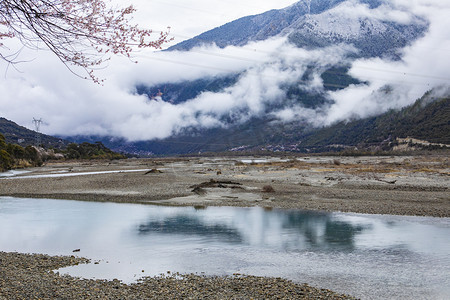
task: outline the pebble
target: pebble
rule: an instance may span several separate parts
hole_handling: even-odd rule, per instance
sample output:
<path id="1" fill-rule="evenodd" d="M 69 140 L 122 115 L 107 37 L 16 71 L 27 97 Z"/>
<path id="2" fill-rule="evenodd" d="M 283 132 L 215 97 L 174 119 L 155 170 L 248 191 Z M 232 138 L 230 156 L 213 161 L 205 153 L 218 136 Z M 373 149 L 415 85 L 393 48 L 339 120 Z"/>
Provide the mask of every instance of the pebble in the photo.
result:
<path id="1" fill-rule="evenodd" d="M 238 274 L 231 276 L 208 276 L 193 274 L 184 274 L 174 273 L 140 279 L 137 283 L 125 284 L 116 279 L 112 281 L 75 278 L 67 275 L 61 275 L 51 271 L 63 267 L 88 262 L 88 259 L 71 256 L 50 256 L 42 254 L 28 254 L 0 252 L 0 299 L 119 299 L 355 299 L 347 295 L 342 295 L 329 290 L 315 288 L 305 284 L 297 284 L 291 281 L 280 278 L 250 276 Z"/>

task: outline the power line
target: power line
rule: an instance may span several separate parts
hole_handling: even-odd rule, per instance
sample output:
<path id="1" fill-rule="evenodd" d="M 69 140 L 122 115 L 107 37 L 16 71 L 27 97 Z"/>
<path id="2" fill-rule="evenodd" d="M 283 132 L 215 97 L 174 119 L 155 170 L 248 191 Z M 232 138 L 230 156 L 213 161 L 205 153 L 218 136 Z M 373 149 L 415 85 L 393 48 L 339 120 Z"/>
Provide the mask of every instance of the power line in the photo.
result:
<path id="1" fill-rule="evenodd" d="M 450 81 L 450 78 L 440 76 L 436 76 L 427 74 L 421 74 L 406 72 L 384 69 L 352 65 L 351 68 L 354 69 L 360 69 L 393 74 L 397 74 L 412 77 L 417 77 L 427 79 Z M 215 57 L 231 59 L 252 63 L 265 63 L 268 61 L 260 61 L 241 56 L 217 53 L 205 50 L 199 50 L 202 48 L 194 48 L 188 51 L 184 51 L 187 53 L 196 53 Z M 266 51 L 252 47 L 247 44 L 247 45 L 240 47 L 235 46 L 234 50 L 262 53 L 264 54 L 273 55 L 275 52 Z M 204 65 L 200 65 L 193 63 L 188 63 L 180 62 L 179 64 L 192 66 L 193 67 L 200 67 L 206 69 L 213 69 L 223 71 L 228 71 L 226 69 L 210 66 Z M 419 84 L 424 85 L 429 85 L 429 83 L 424 83 L 410 82 L 402 80 L 402 81 L 393 82 L 399 84 L 415 85 Z M 349 74 L 345 73 L 326 70 L 322 73 L 336 74 L 335 75 L 347 76 Z M 384 78 L 377 78 L 372 76 L 366 78 L 377 80 L 382 80 L 391 83 L 394 81 L 390 80 L 389 81 Z M 149 58 L 155 60 L 159 60 L 173 63 L 177 63 L 175 61 L 167 59 Z M 287 57 L 294 57 L 294 55 L 287 54 Z M 184 36 L 180 37 L 188 38 Z M 196 39 L 199 39 L 197 35 Z"/>
<path id="2" fill-rule="evenodd" d="M 353 66 L 354 69 L 362 69 L 395 74 L 402 74 L 406 76 L 434 79 L 441 80 L 450 81 L 450 78 L 425 74 L 418 74 L 398 71 L 380 69 L 367 67 L 357 66 Z M 256 62 L 256 61 L 243 57 L 228 55 L 221 54 L 209 52 L 202 50 L 190 50 L 194 52 L 212 56 L 234 59 L 244 61 L 252 62 Z M 272 53 L 268 51 L 264 51 L 260 49 L 249 49 L 245 47 L 235 47 L 239 50 L 257 52 L 261 53 L 272 54 Z M 179 37 L 183 39 L 188 39 L 192 37 L 175 34 L 170 35 L 174 37 Z M 186 9 L 195 10 L 199 10 L 194 8 L 181 5 L 170 4 L 168 5 L 174 5 Z M 200 10 L 200 11 L 211 14 L 217 12 L 215 11 L 213 12 L 205 10 Z M 413 82 L 409 82 L 409 84 L 417 84 L 419 83 Z M 198 35 L 195 39 L 201 40 Z M 210 43 L 211 41 L 202 40 L 205 42 Z M 348 74 L 342 73 L 339 75 L 346 75 Z M 401 81 L 403 84 L 408 82 Z M 216 69 L 214 66 L 210 68 Z M 424 83 L 425 86 L 429 83 Z M 207 68 L 204 65 L 203 68 Z M 161 3 L 163 2 L 157 1 Z"/>
<path id="3" fill-rule="evenodd" d="M 147 59 L 156 60 L 180 65 L 184 65 L 193 67 L 209 69 L 217 70 L 228 73 L 232 73 L 236 72 L 235 70 L 231 70 L 217 67 L 213 67 L 204 65 L 190 63 L 177 61 L 168 59 L 157 58 L 151 57 L 147 57 Z M 261 73 L 254 71 L 245 70 L 244 72 L 257 76 L 269 77 L 277 79 L 279 77 L 272 75 L 261 75 Z M 327 87 L 338 88 L 347 88 L 348 86 L 341 85 L 337 84 L 333 84 L 323 83 L 323 86 Z M 298 79 L 300 80 L 295 80 L 296 83 L 302 83 L 307 84 L 310 82 L 308 81 Z"/>
<path id="4" fill-rule="evenodd" d="M 377 72 L 390 74 L 403 75 L 402 78 L 395 78 L 391 79 L 384 77 L 376 77 L 371 74 L 368 76 L 363 76 L 368 80 L 383 81 L 389 84 L 412 85 L 430 86 L 432 84 L 428 81 L 420 82 L 408 81 L 403 79 L 415 77 L 418 78 L 447 81 L 450 81 L 450 79 L 442 76 L 436 76 L 428 74 L 421 74 L 376 68 L 353 65 L 351 69 L 358 70 L 369 70 Z M 200 48 L 194 48 L 194 50 L 191 49 L 189 52 L 215 57 L 240 61 L 256 64 L 270 63 L 270 61 L 261 61 L 243 56 L 226 54 L 222 53 L 217 53 Z M 231 73 L 240 72 L 233 70 L 229 70 L 225 68 L 210 65 L 200 64 L 193 62 L 177 61 L 172 59 L 152 57 L 145 57 L 149 59 L 161 61 L 169 63 L 205 69 L 216 70 L 222 72 Z M 269 55 L 273 55 L 275 52 L 266 51 L 252 47 L 248 45 L 241 47 L 235 47 L 235 50 L 260 53 Z M 175 6 L 183 9 L 194 10 L 204 13 L 217 14 L 216 10 L 213 12 L 206 10 L 175 4 L 169 4 L 165 2 L 164 4 Z M 346 72 L 339 72 L 327 70 L 323 71 L 319 69 L 320 75 L 329 74 L 344 76 L 351 76 Z M 347 88 L 348 85 L 333 84 L 329 83 L 324 83 L 323 86 L 333 88 Z M 255 76 L 276 77 L 270 75 L 253 72 L 246 67 L 246 74 L 251 74 L 256 73 Z M 171 36 L 186 39 L 190 38 L 190 37 L 177 34 L 171 34 Z M 306 80 L 297 80 L 296 82 L 304 84 L 311 84 Z M 195 39 L 202 41 L 200 37 L 196 35 Z M 294 55 L 287 54 L 287 57 L 294 57 Z M 211 41 L 202 40 L 204 41 L 202 42 L 211 43 Z M 162 3 L 162 2 L 163 1 L 156 1 Z"/>
<path id="5" fill-rule="evenodd" d="M 190 6 L 180 4 L 170 3 L 159 0 L 153 0 L 153 2 L 155 2 L 168 6 L 170 6 L 183 9 L 185 10 L 194 11 L 200 12 L 209 15 L 219 15 L 221 16 L 224 15 L 216 10 L 207 10 L 202 8 L 198 8 Z M 261 11 L 261 7 L 259 6 L 253 5 L 249 5 L 240 1 L 232 1 L 220 0 L 221 3 L 225 2 L 231 4 L 234 9 L 237 6 L 249 8 L 250 8 L 256 11 L 257 15 L 259 10 L 261 14 L 267 11 Z M 249 12 L 248 15 L 254 14 Z M 288 7 L 293 4 L 291 4 L 286 6 L 287 7 Z M 292 3 L 295 3 L 295 1 L 292 1 Z M 279 9 L 283 9 L 283 6 L 282 8 Z"/>
<path id="6" fill-rule="evenodd" d="M 240 145 L 233 145 L 233 142 L 227 143 L 213 143 L 203 142 L 173 141 L 165 139 L 167 140 L 157 140 L 156 143 L 165 144 L 193 145 L 202 146 L 206 145 L 213 146 L 223 146 L 234 147 Z M 377 142 L 366 142 L 362 141 L 357 144 L 342 144 L 342 146 L 347 147 L 357 147 L 361 145 L 368 146 L 379 146 L 385 142 L 381 142 L 383 141 Z M 300 144 L 297 146 L 301 149 L 317 149 L 332 148 L 333 145 L 301 145 L 302 140 L 300 140 Z M 251 128 L 252 134 L 261 134 L 260 140 L 263 140 L 265 135 L 263 130 L 257 130 L 260 126 L 256 126 Z M 221 139 L 233 140 L 234 133 L 232 132 L 226 135 Z M 248 146 L 254 148 L 257 147 L 261 147 L 270 146 L 262 144 L 262 145 L 250 145 Z M 438 97 L 438 100 L 449 100 L 450 98 L 446 97 Z M 279 146 L 275 143 L 273 143 L 272 146 Z M 320 130 L 320 126 L 314 129 Z M 393 142 L 392 140 L 387 142 Z M 326 126 L 331 127 L 332 126 Z"/>
<path id="7" fill-rule="evenodd" d="M 414 77 L 418 77 L 425 78 L 442 80 L 449 81 L 450 83 L 450 78 L 438 76 L 430 75 L 419 74 L 406 72 L 389 70 L 385 70 L 377 68 L 368 67 L 360 66 L 353 66 L 353 68 L 358 69 L 363 69 L 375 71 L 380 72 L 388 73 L 397 74 Z"/>
<path id="8" fill-rule="evenodd" d="M 216 70 L 221 72 L 230 73 L 235 73 L 239 71 L 208 65 L 204 65 L 182 61 L 157 57 L 145 56 L 146 59 L 193 67 L 204 69 Z M 449 78 L 408 73 L 397 71 L 387 70 L 365 67 L 353 67 L 357 69 L 366 69 L 380 72 L 396 74 L 402 74 L 406 76 L 418 77 L 448 81 L 450 81 Z M 422 85 L 426 86 L 431 84 L 427 82 L 419 83 L 410 81 L 389 79 L 383 78 L 379 78 L 371 76 L 366 76 L 366 78 L 391 83 L 403 85 Z M 197 52 L 197 53 L 229 59 L 239 59 L 245 61 L 264 64 L 265 63 L 271 63 L 267 61 L 246 60 L 245 58 L 240 58 L 230 55 L 225 55 L 203 52 Z M 274 75 L 269 75 L 247 69 L 243 71 L 248 74 L 252 74 L 263 77 L 279 78 Z M 340 88 L 347 88 L 349 85 L 343 85 L 327 83 L 323 83 L 323 87 Z M 347 73 L 325 70 L 320 74 L 331 74 L 343 76 L 350 76 Z M 294 81 L 300 83 L 309 84 L 310 82 L 306 80 L 299 80 Z"/>
<path id="9" fill-rule="evenodd" d="M 195 8 L 190 6 L 181 5 L 179 4 L 169 3 L 157 0 L 153 0 L 153 2 L 157 2 L 165 5 L 179 8 L 187 10 L 200 12 L 203 13 L 210 15 L 223 15 L 215 11 L 210 11 L 202 9 Z"/>

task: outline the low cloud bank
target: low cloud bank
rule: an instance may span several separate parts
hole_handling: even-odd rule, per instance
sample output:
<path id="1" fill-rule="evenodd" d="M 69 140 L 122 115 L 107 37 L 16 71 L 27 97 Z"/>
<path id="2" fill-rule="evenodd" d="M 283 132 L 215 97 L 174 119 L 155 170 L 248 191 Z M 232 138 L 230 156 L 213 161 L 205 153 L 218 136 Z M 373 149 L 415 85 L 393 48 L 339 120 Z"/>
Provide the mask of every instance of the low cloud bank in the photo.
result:
<path id="1" fill-rule="evenodd" d="M 286 38 L 277 38 L 240 47 L 218 48 L 212 45 L 194 49 L 189 52 L 157 52 L 143 51 L 135 55 L 140 64 L 132 64 L 128 59 L 114 58 L 107 69 L 99 71 L 99 76 L 108 78 L 104 86 L 99 86 L 75 77 L 49 53 L 41 52 L 37 55 L 23 51 L 24 57 L 29 57 L 34 61 L 17 65 L 17 70 L 0 63 L 0 69 L 6 71 L 0 86 L 2 116 L 31 128 L 32 117 L 43 118 L 46 123 L 41 129 L 46 133 L 56 135 L 103 135 L 123 137 L 131 141 L 158 139 L 168 137 L 190 127 L 201 128 L 227 127 L 230 122 L 241 123 L 251 118 L 269 114 L 283 121 L 306 121 L 316 126 L 328 125 L 338 121 L 375 115 L 393 108 L 399 108 L 412 103 L 430 89 L 441 86 L 448 86 L 450 65 L 448 54 L 450 50 L 450 5 L 436 0 L 393 0 L 389 9 L 385 4 L 372 13 L 366 6 L 350 1 L 335 9 L 348 15 L 351 10 L 354 18 L 370 16 L 407 25 L 415 14 L 430 22 L 429 30 L 425 36 L 402 50 L 401 61 L 391 61 L 378 58 L 349 61 L 347 56 L 357 50 L 349 45 L 336 45 L 318 50 L 306 50 L 297 48 L 288 43 Z M 168 82 L 182 82 L 206 77 L 223 76 L 234 73 L 241 74 L 236 84 L 217 93 L 206 92 L 181 104 L 166 103 L 157 97 L 153 99 L 137 94 L 135 88 L 139 83 L 150 86 Z M 325 91 L 320 74 L 332 65 L 348 62 L 351 66 L 349 74 L 367 84 L 353 85 L 338 91 Z M 330 100 L 328 104 L 318 109 L 307 108 L 286 100 L 285 85 L 295 86 L 312 91 L 323 93 Z M 309 75 L 307 80 L 301 79 L 311 65 L 315 66 L 314 73 Z"/>

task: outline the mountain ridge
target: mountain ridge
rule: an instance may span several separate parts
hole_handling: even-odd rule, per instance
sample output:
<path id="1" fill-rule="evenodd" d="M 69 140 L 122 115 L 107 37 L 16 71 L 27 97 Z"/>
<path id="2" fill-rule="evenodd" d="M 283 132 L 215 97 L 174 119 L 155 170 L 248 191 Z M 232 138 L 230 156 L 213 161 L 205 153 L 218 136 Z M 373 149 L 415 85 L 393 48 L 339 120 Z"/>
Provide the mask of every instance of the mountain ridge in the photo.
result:
<path id="1" fill-rule="evenodd" d="M 265 146 L 273 150 L 286 149 L 293 151 L 307 151 L 306 146 L 315 149 L 313 134 L 325 135 L 326 134 L 303 121 L 282 124 L 270 113 L 284 107 L 299 106 L 309 109 L 319 109 L 333 103 L 328 92 L 366 84 L 354 78 L 348 73 L 352 62 L 357 58 L 387 57 L 392 60 L 398 60 L 401 49 L 423 35 L 428 28 L 428 23 L 419 17 L 412 15 L 409 23 L 397 23 L 382 16 L 372 17 L 368 15 L 358 16 L 342 13 L 357 2 L 365 9 L 387 9 L 389 2 L 380 0 L 362 0 L 350 2 L 346 0 L 303 0 L 283 9 L 269 11 L 261 14 L 244 17 L 208 31 L 188 40 L 171 47 L 165 51 L 188 51 L 196 47 L 213 44 L 220 48 L 231 46 L 239 47 L 255 41 L 262 41 L 277 36 L 287 37 L 288 43 L 298 48 L 313 49 L 320 49 L 332 46 L 345 45 L 356 47 L 359 51 L 346 53 L 340 62 L 326 65 L 312 61 L 306 68 L 305 72 L 290 83 L 283 83 L 278 87 L 284 92 L 284 98 L 273 102 L 266 103 L 263 114 L 251 116 L 244 123 L 228 121 L 225 116 L 220 121 L 227 120 L 224 128 L 199 129 L 190 127 L 169 138 L 129 143 L 125 140 L 111 137 L 106 138 L 102 141 L 114 149 L 124 151 L 146 154 L 189 153 L 212 151 L 226 151 L 232 149 L 255 149 Z M 195 99 L 205 93 L 228 93 L 233 86 L 237 85 L 246 72 L 205 77 L 173 83 L 169 82 L 155 85 L 136 85 L 136 94 L 147 95 L 150 101 L 157 100 L 176 105 Z M 309 87 L 316 80 L 321 81 L 321 89 L 313 89 Z M 326 145 L 319 142 L 318 149 L 327 150 Z M 335 126 L 336 132 L 346 130 Z"/>
<path id="2" fill-rule="evenodd" d="M 375 18 L 353 19 L 333 11 L 333 9 L 347 2 L 347 0 L 330 0 L 326 1 L 314 0 L 303 0 L 283 9 L 273 10 L 260 14 L 241 18 L 205 32 L 193 38 L 179 43 L 167 49 L 169 51 L 187 51 L 203 45 L 214 44 L 221 48 L 228 46 L 243 46 L 250 42 L 261 41 L 279 35 L 288 37 L 289 41 L 299 47 L 316 48 L 338 43 L 348 43 L 353 44 L 361 51 L 360 56 L 365 57 L 388 55 L 396 57 L 395 50 L 403 47 L 423 34 L 429 25 L 422 19 L 415 17 L 413 26 L 408 26 L 385 21 L 380 21 Z M 360 0 L 359 3 L 367 5 L 371 9 L 381 6 L 384 1 L 376 0 Z M 344 33 L 339 32 L 342 28 L 346 29 Z"/>

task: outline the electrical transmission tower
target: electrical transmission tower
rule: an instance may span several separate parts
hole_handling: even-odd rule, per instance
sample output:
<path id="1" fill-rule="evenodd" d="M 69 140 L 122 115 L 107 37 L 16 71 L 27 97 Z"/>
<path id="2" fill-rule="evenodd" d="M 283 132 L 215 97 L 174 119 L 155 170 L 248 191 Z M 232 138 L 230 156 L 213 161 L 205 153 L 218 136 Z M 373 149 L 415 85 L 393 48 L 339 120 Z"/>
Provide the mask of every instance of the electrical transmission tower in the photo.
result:
<path id="1" fill-rule="evenodd" d="M 35 126 L 35 130 L 36 134 L 35 139 L 36 147 L 39 147 L 41 143 L 41 140 L 40 127 L 43 122 L 42 119 L 39 119 L 33 118 L 33 122 Z"/>

